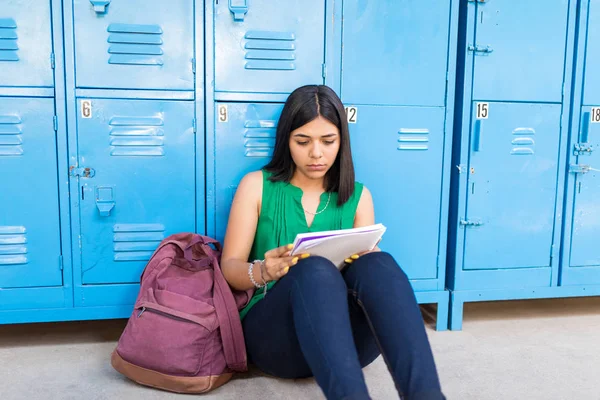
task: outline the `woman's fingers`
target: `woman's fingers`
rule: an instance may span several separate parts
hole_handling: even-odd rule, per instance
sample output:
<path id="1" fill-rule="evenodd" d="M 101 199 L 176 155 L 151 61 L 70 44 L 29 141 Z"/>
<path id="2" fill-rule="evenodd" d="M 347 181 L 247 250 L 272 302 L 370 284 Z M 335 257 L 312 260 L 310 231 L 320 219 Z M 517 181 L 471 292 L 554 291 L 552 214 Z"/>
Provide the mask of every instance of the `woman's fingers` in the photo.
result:
<path id="1" fill-rule="evenodd" d="M 265 259 L 270 258 L 278 258 L 282 257 L 289 256 L 290 251 L 294 248 L 292 244 L 287 244 L 289 245 L 282 246 L 271 250 L 265 253 Z"/>

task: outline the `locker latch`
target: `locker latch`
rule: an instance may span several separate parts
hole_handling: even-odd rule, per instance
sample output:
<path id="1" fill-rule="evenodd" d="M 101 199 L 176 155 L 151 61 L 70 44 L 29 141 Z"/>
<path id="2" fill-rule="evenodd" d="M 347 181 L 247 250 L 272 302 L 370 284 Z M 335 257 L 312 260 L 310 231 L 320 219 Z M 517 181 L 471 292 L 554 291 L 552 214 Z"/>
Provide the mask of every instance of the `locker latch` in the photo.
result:
<path id="1" fill-rule="evenodd" d="M 574 146 L 574 155 L 590 155 L 593 151 L 594 150 L 593 145 L 592 145 L 588 143 L 576 143 Z"/>
<path id="2" fill-rule="evenodd" d="M 96 189 L 96 205 L 99 211 L 100 216 L 110 216 L 111 210 L 115 207 L 114 194 L 114 188 L 110 186 L 97 186 Z"/>
<path id="3" fill-rule="evenodd" d="M 87 167 L 82 167 L 76 168 L 72 165 L 70 168 L 70 176 L 77 177 L 79 177 L 90 178 L 95 176 L 95 170 L 91 168 Z"/>
<path id="4" fill-rule="evenodd" d="M 468 0 L 468 2 L 475 3 L 484 3 L 487 1 L 485 0 Z"/>
<path id="5" fill-rule="evenodd" d="M 493 52 L 493 50 L 490 45 L 485 46 L 473 45 L 469 44 L 468 49 L 470 51 L 472 51 L 476 53 L 476 54 L 479 53 L 488 54 Z"/>
<path id="6" fill-rule="evenodd" d="M 248 4 L 247 0 L 229 0 L 229 8 L 234 17 L 235 22 L 236 21 L 244 21 L 245 15 L 248 11 Z"/>
<path id="7" fill-rule="evenodd" d="M 460 225 L 463 226 L 479 226 L 483 225 L 483 222 L 478 220 L 469 220 L 461 219 L 460 221 Z"/>
<path id="8" fill-rule="evenodd" d="M 592 169 L 590 165 L 583 165 L 575 164 L 571 164 L 569 167 L 569 172 L 572 173 L 587 173 Z"/>
<path id="9" fill-rule="evenodd" d="M 106 9 L 109 4 L 111 0 L 89 0 L 92 5 L 95 12 L 98 13 L 106 13 Z"/>

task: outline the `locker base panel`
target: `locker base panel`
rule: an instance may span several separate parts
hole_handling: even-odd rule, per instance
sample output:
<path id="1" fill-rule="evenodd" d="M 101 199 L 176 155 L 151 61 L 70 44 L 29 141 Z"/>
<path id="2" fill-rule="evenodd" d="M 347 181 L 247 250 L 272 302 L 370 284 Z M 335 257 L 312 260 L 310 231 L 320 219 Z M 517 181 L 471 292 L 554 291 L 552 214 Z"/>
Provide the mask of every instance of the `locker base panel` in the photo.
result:
<path id="1" fill-rule="evenodd" d="M 449 291 L 428 291 L 418 292 L 415 293 L 418 304 L 437 304 L 436 325 L 436 331 L 444 331 L 448 329 L 449 313 Z"/>
<path id="2" fill-rule="evenodd" d="M 450 304 L 449 326 L 450 330 L 462 330 L 463 314 L 464 303 L 469 302 L 498 301 L 517 300 L 540 299 L 580 297 L 600 296 L 600 285 L 583 285 L 579 286 L 543 287 L 521 289 L 487 290 L 450 291 Z"/>
<path id="3" fill-rule="evenodd" d="M 87 320 L 118 319 L 129 318 L 133 309 L 133 305 L 97 307 L 54 308 L 38 309 L 16 310 L 0 311 L 0 324 L 14 324 L 25 323 L 48 322 L 78 321 Z"/>
<path id="4" fill-rule="evenodd" d="M 129 285 L 106 285 L 84 286 L 75 288 L 77 307 L 67 307 L 71 289 L 63 287 L 10 289 L 0 290 L 0 324 L 71 321 L 83 320 L 128 318 L 132 311 L 134 302 L 139 290 L 139 284 Z M 443 331 L 448 328 L 449 306 L 449 291 L 416 291 L 415 295 L 419 304 L 437 304 L 436 330 Z"/>

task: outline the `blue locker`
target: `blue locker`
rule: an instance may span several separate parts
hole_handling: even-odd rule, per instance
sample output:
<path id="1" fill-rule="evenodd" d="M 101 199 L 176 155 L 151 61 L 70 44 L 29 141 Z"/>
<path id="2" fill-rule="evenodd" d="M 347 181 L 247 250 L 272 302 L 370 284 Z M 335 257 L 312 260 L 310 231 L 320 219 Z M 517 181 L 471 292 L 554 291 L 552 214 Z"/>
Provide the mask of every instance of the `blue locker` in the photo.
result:
<path id="1" fill-rule="evenodd" d="M 53 71 L 54 63 L 54 56 L 52 44 L 52 31 L 50 1 L 12 0 L 4 0 L 0 8 L 0 86 L 19 87 L 54 87 Z"/>
<path id="2" fill-rule="evenodd" d="M 178 0 L 166 2 L 158 0 L 73 0 L 73 15 L 76 73 L 76 86 L 80 88 L 193 90 L 194 90 L 194 12 L 193 0 Z"/>
<path id="3" fill-rule="evenodd" d="M 598 237 L 600 233 L 600 210 L 598 206 L 598 198 L 600 194 L 600 81 L 595 73 L 600 65 L 600 52 L 595 44 L 600 37 L 600 2 L 596 0 L 588 0 L 581 3 L 581 23 L 579 31 L 580 35 L 573 112 L 571 140 L 568 147 L 569 166 L 567 186 L 567 199 L 566 203 L 561 282 L 563 286 L 600 284 L 600 252 L 598 248 Z"/>
<path id="4" fill-rule="evenodd" d="M 194 102 L 99 99 L 77 99 L 80 111 L 78 118 L 79 168 L 70 172 L 80 177 L 79 206 L 81 233 L 81 283 L 85 285 L 114 283 L 137 283 L 145 265 L 161 240 L 175 232 L 195 232 L 195 193 Z"/>
<path id="5" fill-rule="evenodd" d="M 5 97 L 0 99 L 0 284 L 0 289 L 48 286 L 60 286 L 63 282 L 61 267 L 61 250 L 59 216 L 57 169 L 57 146 L 54 125 L 54 99 L 36 98 L 17 98 Z"/>
<path id="6" fill-rule="evenodd" d="M 214 2 L 214 54 L 215 92 L 289 93 L 301 85 L 311 83 L 323 83 L 325 46 L 325 0 L 290 0 L 283 2 L 276 2 L 265 0 L 224 0 Z"/>
<path id="7" fill-rule="evenodd" d="M 561 114 L 561 106 L 557 104 L 499 103 L 488 103 L 486 119 L 477 119 L 478 103 L 474 104 L 474 111 L 470 142 L 470 151 L 467 172 L 466 214 L 459 221 L 464 237 L 464 251 L 462 269 L 466 271 L 514 269 L 526 274 L 528 269 L 546 268 L 545 280 L 525 284 L 548 285 L 556 208 L 557 180 Z M 475 289 L 460 282 L 454 289 Z M 494 279 L 490 284 L 503 285 L 508 283 Z M 485 271 L 480 278 L 485 280 Z"/>
<path id="8" fill-rule="evenodd" d="M 215 110 L 214 162 L 215 176 L 214 186 L 215 200 L 215 225 L 216 239 L 223 242 L 228 221 L 231 204 L 238 184 L 245 174 L 261 169 L 270 161 L 275 143 L 277 121 L 283 108 L 283 104 L 235 103 L 215 103 Z"/>
<path id="9" fill-rule="evenodd" d="M 343 5 L 344 28 L 343 26 L 342 74 L 341 95 L 344 102 L 350 104 L 444 106 L 446 101 L 446 87 L 448 63 L 454 60 L 448 60 L 450 27 L 452 12 L 452 1 L 429 1 L 345 1 Z"/>
<path id="10" fill-rule="evenodd" d="M 566 146 L 568 131 L 577 6 L 578 1 L 558 0 L 551 2 L 538 0 L 529 2 L 507 1 L 475 1 L 462 4 L 459 51 L 461 106 L 458 110 L 455 131 L 458 136 L 454 145 L 452 191 L 447 283 L 451 293 L 450 329 L 461 329 L 464 302 L 556 297 L 586 295 L 585 288 L 568 291 L 560 289 L 560 270 L 562 206 L 565 198 Z"/>
<path id="11" fill-rule="evenodd" d="M 563 278 L 563 284 L 573 284 L 579 282 L 600 284 L 600 251 L 598 245 L 598 238 L 600 234 L 600 210 L 597 205 L 600 194 L 600 153 L 600 127 L 596 121 L 591 122 L 593 116 L 600 121 L 600 108 L 583 105 L 581 115 L 581 129 L 578 143 L 572 147 L 573 151 L 572 157 L 574 162 L 570 167 L 572 182 L 575 186 L 573 191 L 572 206 L 568 208 L 572 213 L 572 222 L 570 232 L 570 258 L 564 267 L 567 268 L 566 274 Z M 569 267 L 576 269 L 568 271 Z"/>
<path id="12" fill-rule="evenodd" d="M 569 10 L 569 0 L 539 1 L 518 1 L 477 1 L 473 39 L 467 38 L 467 50 L 474 55 L 473 98 L 477 100 L 520 101 L 537 101 L 562 102 L 566 51 L 565 40 L 567 33 Z"/>
<path id="13" fill-rule="evenodd" d="M 391 253 L 413 282 L 415 290 L 444 290 L 443 272 L 439 283 L 439 263 L 445 260 L 440 255 L 441 194 L 443 168 L 441 168 L 444 148 L 444 124 L 445 110 L 441 107 L 393 107 L 359 106 L 355 123 L 350 124 L 351 141 L 356 170 L 357 180 L 363 182 L 371 192 L 374 200 L 376 222 L 384 223 L 388 229 L 380 245 L 382 249 Z"/>

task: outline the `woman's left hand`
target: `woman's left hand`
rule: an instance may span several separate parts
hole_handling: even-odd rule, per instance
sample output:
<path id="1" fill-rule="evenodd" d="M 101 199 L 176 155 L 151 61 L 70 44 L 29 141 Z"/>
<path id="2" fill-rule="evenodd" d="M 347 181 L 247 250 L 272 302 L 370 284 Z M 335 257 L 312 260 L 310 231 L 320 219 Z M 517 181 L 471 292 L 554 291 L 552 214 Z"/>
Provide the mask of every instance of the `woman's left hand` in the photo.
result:
<path id="1" fill-rule="evenodd" d="M 350 264 L 351 264 L 361 256 L 374 252 L 378 252 L 381 251 L 378 246 L 378 245 L 381 240 L 382 239 L 380 239 L 372 250 L 369 250 L 358 253 L 350 256 L 349 258 L 345 259 L 345 263 Z"/>

